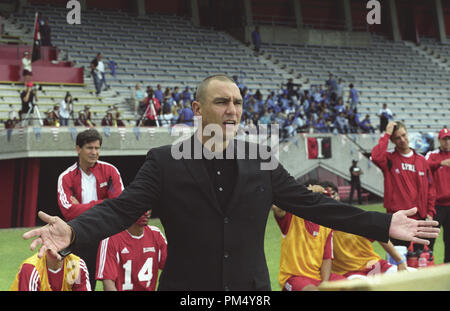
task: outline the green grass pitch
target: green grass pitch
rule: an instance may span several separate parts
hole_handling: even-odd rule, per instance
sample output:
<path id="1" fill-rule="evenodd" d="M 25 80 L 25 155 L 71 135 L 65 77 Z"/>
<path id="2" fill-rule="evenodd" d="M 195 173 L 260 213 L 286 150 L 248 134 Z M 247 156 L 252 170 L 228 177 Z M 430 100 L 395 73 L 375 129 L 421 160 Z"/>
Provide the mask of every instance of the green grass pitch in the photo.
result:
<path id="1" fill-rule="evenodd" d="M 30 241 L 22 240 L 22 234 L 28 230 L 27 228 L 22 228 L 18 229 L 0 229 L 0 258 L 3 258 L 0 262 L 0 291 L 8 291 L 15 276 L 22 261 L 34 254 L 29 249 Z M 270 273 L 272 290 L 281 290 L 278 281 L 278 272 L 280 256 L 280 245 L 281 233 L 275 221 L 272 213 L 270 213 L 267 225 L 265 239 L 265 248 L 266 258 Z M 444 249 L 441 232 L 435 244 L 434 251 L 436 265 L 437 264 L 443 263 Z M 381 204 L 375 204 L 371 205 L 362 205 L 360 207 L 366 210 L 385 212 Z M 376 241 L 373 245 L 376 252 L 383 258 L 385 258 L 385 251 Z M 159 220 L 153 219 L 148 224 L 162 228 Z M 103 290 L 102 282 L 97 282 L 97 286 L 96 290 Z"/>

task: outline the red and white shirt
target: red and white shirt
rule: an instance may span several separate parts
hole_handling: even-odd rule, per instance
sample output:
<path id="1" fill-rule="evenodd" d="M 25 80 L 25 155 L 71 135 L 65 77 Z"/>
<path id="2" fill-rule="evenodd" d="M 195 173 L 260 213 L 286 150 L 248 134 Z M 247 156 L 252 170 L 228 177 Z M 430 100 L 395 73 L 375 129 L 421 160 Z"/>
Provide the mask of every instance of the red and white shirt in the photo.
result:
<path id="1" fill-rule="evenodd" d="M 432 172 L 437 194 L 436 201 L 436 206 L 450 206 L 450 166 L 442 166 L 441 163 L 442 161 L 450 158 L 450 152 L 437 149 L 438 150 L 431 151 L 427 153 L 426 158 Z"/>
<path id="2" fill-rule="evenodd" d="M 406 210 L 414 207 L 418 207 L 418 212 L 410 218 L 416 219 L 424 219 L 429 215 L 433 217 L 436 213 L 434 206 L 436 194 L 431 171 L 427 162 L 423 156 L 411 149 L 411 153 L 407 155 L 403 155 L 395 150 L 387 150 L 389 142 L 390 135 L 385 133 L 380 139 L 378 144 L 373 148 L 371 156 L 372 161 L 382 170 L 384 177 L 384 206 L 388 213 L 393 213 L 399 210 Z"/>
<path id="3" fill-rule="evenodd" d="M 72 254 L 71 254 L 65 258 L 62 266 L 55 271 L 49 268 L 46 264 L 46 257 L 38 258 L 36 253 L 35 255 L 27 259 L 22 265 L 10 290 L 21 291 L 91 291 L 91 286 L 89 280 L 89 274 L 85 262 L 80 258 Z M 73 266 L 72 260 L 76 260 L 77 264 Z M 73 270 L 75 266 L 77 270 Z"/>
<path id="4" fill-rule="evenodd" d="M 167 255 L 167 243 L 165 238 L 159 229 L 153 226 L 144 226 L 144 233 L 140 236 L 133 236 L 126 230 L 103 240 L 100 244 L 97 260 L 96 280 L 111 280 L 115 282 L 116 289 L 120 291 L 151 291 L 155 290 L 158 276 L 158 270 L 164 268 Z"/>
<path id="5" fill-rule="evenodd" d="M 83 178 L 83 173 L 77 162 L 64 171 L 58 178 L 57 195 L 58 204 L 63 215 L 66 221 L 70 221 L 91 208 L 95 205 L 100 203 L 105 199 L 118 197 L 122 192 L 124 188 L 120 174 L 116 167 L 106 162 L 99 161 L 90 169 L 91 175 L 91 179 L 94 175 L 95 182 L 87 183 L 85 182 L 90 179 Z M 81 204 L 71 204 L 70 196 L 74 196 Z M 91 187 L 95 184 L 95 188 Z M 92 198 L 97 198 L 96 200 Z"/>

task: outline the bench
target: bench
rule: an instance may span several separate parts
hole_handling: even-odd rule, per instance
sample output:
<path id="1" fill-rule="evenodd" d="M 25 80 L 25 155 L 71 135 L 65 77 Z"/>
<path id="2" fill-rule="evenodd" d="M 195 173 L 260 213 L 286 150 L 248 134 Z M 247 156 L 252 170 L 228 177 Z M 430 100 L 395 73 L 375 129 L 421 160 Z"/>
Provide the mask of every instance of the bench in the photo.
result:
<path id="1" fill-rule="evenodd" d="M 348 202 L 351 189 L 351 186 L 338 186 L 338 193 L 341 201 L 347 200 Z M 369 193 L 362 191 L 361 192 L 361 199 L 364 200 L 368 205 L 368 199 Z M 354 192 L 352 201 L 358 201 L 358 197 L 356 189 Z"/>

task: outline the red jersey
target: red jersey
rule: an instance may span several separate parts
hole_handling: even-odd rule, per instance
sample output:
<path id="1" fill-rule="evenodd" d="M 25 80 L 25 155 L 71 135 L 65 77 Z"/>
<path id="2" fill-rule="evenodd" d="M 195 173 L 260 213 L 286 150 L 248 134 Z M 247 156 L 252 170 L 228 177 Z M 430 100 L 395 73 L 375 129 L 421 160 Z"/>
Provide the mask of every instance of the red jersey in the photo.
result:
<path id="1" fill-rule="evenodd" d="M 145 226 L 143 235 L 137 237 L 132 235 L 126 230 L 103 240 L 100 244 L 97 260 L 96 280 L 113 280 L 118 291 L 151 291 L 155 290 L 159 269 L 163 269 L 167 255 L 167 243 L 165 238 L 159 229 L 153 226 Z"/>
<path id="2" fill-rule="evenodd" d="M 65 257 L 62 267 L 55 271 L 54 271 L 47 267 L 46 260 L 46 256 L 39 258 L 36 253 L 35 255 L 25 260 L 15 278 L 10 290 L 19 291 L 91 291 L 91 286 L 89 280 L 89 274 L 85 263 L 82 259 L 75 255 L 71 254 Z"/>
<path id="3" fill-rule="evenodd" d="M 438 150 L 431 151 L 427 153 L 426 158 L 432 172 L 437 195 L 436 200 L 436 206 L 450 206 L 450 167 L 441 165 L 442 161 L 450 158 L 450 152 L 437 149 Z"/>
<path id="4" fill-rule="evenodd" d="M 431 171 L 425 158 L 421 155 L 412 150 L 411 155 L 406 156 L 401 154 L 395 150 L 387 151 L 390 135 L 384 134 L 380 139 L 378 144 L 373 148 L 371 156 L 372 161 L 382 170 L 384 177 L 384 206 L 388 213 L 393 213 L 399 210 L 406 210 L 414 207 L 418 207 L 418 213 L 410 217 L 416 219 L 425 219 L 427 215 L 434 216 L 436 213 L 434 206 L 436 195 L 436 190 L 433 183 Z"/>
<path id="5" fill-rule="evenodd" d="M 57 199 L 61 212 L 67 222 L 75 218 L 95 205 L 100 203 L 105 199 L 118 197 L 124 189 L 119 171 L 112 165 L 106 162 L 98 161 L 93 167 L 89 169 L 96 179 L 96 191 L 98 200 L 94 200 L 88 203 L 82 204 L 72 204 L 70 200 L 70 196 L 74 196 L 79 202 L 83 202 L 82 195 L 82 176 L 81 169 L 77 163 L 71 166 L 62 173 L 58 178 L 57 193 Z"/>
<path id="6" fill-rule="evenodd" d="M 333 258 L 333 244 L 332 240 L 333 236 L 331 229 L 319 225 L 303 219 L 287 212 L 283 218 L 279 218 L 274 216 L 282 232 L 279 278 L 280 287 L 284 287 L 288 279 L 293 276 L 302 276 L 317 280 L 321 280 L 321 267 L 324 260 Z"/>

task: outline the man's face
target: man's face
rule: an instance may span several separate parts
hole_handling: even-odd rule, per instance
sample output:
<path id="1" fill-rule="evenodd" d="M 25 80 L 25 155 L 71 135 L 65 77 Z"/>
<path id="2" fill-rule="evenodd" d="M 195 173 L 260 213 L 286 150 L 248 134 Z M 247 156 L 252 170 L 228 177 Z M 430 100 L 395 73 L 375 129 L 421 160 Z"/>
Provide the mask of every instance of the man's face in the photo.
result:
<path id="1" fill-rule="evenodd" d="M 204 129 L 209 124 L 216 124 L 220 126 L 225 140 L 225 136 L 232 137 L 235 135 L 241 119 L 243 106 L 243 101 L 239 89 L 236 84 L 226 81 L 212 80 L 209 84 L 201 103 L 195 102 L 194 111 L 196 115 L 202 117 L 202 125 Z"/>
<path id="2" fill-rule="evenodd" d="M 444 151 L 450 151 L 450 137 L 445 137 L 441 139 L 439 139 L 441 149 Z"/>
<path id="3" fill-rule="evenodd" d="M 90 143 L 88 143 L 84 144 L 83 147 L 76 146 L 77 154 L 78 152 L 80 164 L 85 164 L 89 167 L 93 167 L 99 159 L 100 149 L 101 148 L 99 139 L 95 141 Z"/>
<path id="4" fill-rule="evenodd" d="M 405 128 L 400 127 L 398 130 L 393 133 L 391 137 L 391 141 L 393 142 L 396 147 L 397 150 L 406 152 L 409 151 L 409 143 L 408 134 Z"/>

